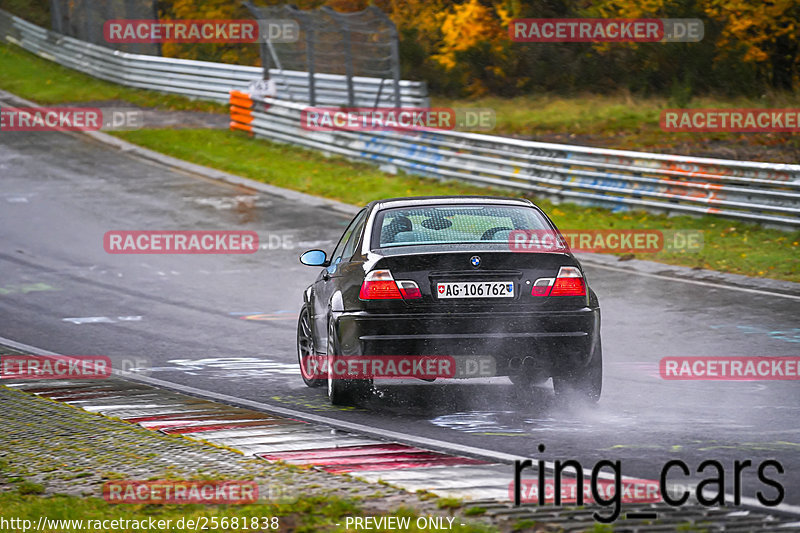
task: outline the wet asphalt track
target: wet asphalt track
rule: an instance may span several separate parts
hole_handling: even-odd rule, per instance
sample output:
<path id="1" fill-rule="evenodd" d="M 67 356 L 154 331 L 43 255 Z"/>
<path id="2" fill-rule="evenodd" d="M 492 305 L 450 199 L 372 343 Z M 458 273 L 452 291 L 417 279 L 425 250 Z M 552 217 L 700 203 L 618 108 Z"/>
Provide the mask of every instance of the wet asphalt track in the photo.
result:
<path id="1" fill-rule="evenodd" d="M 302 266 L 295 260 L 302 250 L 317 246 L 330 250 L 349 218 L 344 214 L 201 179 L 120 153 L 82 137 L 60 133 L 15 133 L 0 134 L 0 336 L 59 353 L 77 355 L 109 355 L 116 363 L 126 360 L 146 361 L 155 378 L 378 427 L 538 459 L 577 459 L 588 469 L 601 459 L 621 460 L 624 475 L 656 479 L 664 462 L 683 458 L 693 471 L 705 459 L 717 459 L 725 468 L 729 493 L 734 460 L 780 459 L 786 473 L 776 477 L 787 490 L 785 503 L 800 504 L 800 382 L 667 382 L 658 377 L 658 360 L 664 356 L 800 355 L 800 301 L 695 285 L 588 267 L 587 274 L 602 303 L 605 365 L 604 397 L 595 409 L 556 407 L 547 388 L 526 398 L 516 396 L 508 382 L 383 387 L 380 395 L 358 409 L 330 408 L 323 389 L 305 389 L 295 367 L 295 323 L 303 288 L 313 280 L 318 270 Z M 265 248 L 253 255 L 108 255 L 103 248 L 103 233 L 112 230 L 244 229 L 257 231 Z M 752 497 L 757 489 L 774 492 L 746 474 L 743 494 Z M 548 449 L 540 455 L 535 448 L 542 442 Z"/>

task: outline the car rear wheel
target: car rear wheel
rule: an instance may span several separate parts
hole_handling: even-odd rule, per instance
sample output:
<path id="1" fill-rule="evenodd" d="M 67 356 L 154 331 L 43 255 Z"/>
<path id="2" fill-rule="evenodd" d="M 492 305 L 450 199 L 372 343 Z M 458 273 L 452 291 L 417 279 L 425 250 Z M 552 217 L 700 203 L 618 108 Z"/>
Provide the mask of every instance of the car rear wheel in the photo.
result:
<path id="1" fill-rule="evenodd" d="M 603 367 L 602 358 L 602 348 L 598 340 L 598 345 L 590 363 L 585 367 L 560 376 L 553 376 L 553 384 L 556 397 L 563 400 L 578 400 L 590 403 L 595 403 L 599 401 L 602 390 Z"/>
<path id="2" fill-rule="evenodd" d="M 311 370 L 316 367 L 311 366 L 312 360 L 319 361 L 315 356 L 313 338 L 311 328 L 311 313 L 308 305 L 304 305 L 300 312 L 297 329 L 297 347 L 298 361 L 300 368 L 302 379 L 307 386 L 313 388 L 320 387 L 326 384 L 326 379 L 317 377 L 319 374 L 319 365 L 316 371 Z"/>
<path id="3" fill-rule="evenodd" d="M 327 361 L 327 368 L 329 369 L 327 382 L 329 399 L 332 405 L 354 405 L 359 401 L 367 397 L 371 389 L 371 380 L 363 379 L 350 380 L 346 379 L 332 379 L 333 369 L 338 357 L 341 357 L 339 340 L 334 325 L 330 320 L 328 330 Z"/>

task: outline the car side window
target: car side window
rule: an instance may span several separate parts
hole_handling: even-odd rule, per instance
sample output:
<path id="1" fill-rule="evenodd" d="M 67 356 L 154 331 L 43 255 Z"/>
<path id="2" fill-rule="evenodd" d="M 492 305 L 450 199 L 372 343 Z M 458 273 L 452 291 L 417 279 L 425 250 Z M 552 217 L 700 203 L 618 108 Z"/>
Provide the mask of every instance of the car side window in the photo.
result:
<path id="1" fill-rule="evenodd" d="M 366 221 L 366 216 L 362 216 L 359 221 L 357 221 L 349 238 L 344 248 L 342 255 L 342 260 L 349 261 L 354 255 L 356 246 L 360 239 L 361 234 Z"/>
<path id="2" fill-rule="evenodd" d="M 345 255 L 344 251 L 347 244 L 351 239 L 357 226 L 362 222 L 367 211 L 364 209 L 356 215 L 343 234 L 339 242 L 331 255 L 331 262 L 328 270 L 331 272 L 335 271 L 337 266 Z"/>

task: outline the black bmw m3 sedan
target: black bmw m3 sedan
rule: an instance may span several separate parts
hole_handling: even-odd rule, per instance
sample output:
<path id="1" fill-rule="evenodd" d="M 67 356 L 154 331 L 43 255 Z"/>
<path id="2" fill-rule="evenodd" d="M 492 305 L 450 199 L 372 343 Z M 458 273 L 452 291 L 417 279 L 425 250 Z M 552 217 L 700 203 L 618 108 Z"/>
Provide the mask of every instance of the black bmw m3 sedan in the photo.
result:
<path id="1" fill-rule="evenodd" d="M 598 401 L 602 387 L 602 358 L 599 303 L 581 267 L 556 228 L 542 210 L 528 200 L 496 197 L 453 196 L 396 198 L 371 202 L 352 219 L 330 256 L 321 250 L 309 250 L 299 257 L 302 264 L 322 268 L 315 282 L 305 290 L 297 332 L 298 359 L 303 380 L 311 387 L 327 385 L 332 404 L 349 404 L 372 391 L 373 378 L 384 377 L 388 370 L 425 368 L 421 361 L 445 372 L 437 377 L 469 377 L 471 367 L 491 372 L 492 376 L 507 376 L 516 386 L 525 387 L 542 384 L 551 378 L 556 396 Z M 438 376 L 434 373 L 420 377 L 430 382 Z"/>

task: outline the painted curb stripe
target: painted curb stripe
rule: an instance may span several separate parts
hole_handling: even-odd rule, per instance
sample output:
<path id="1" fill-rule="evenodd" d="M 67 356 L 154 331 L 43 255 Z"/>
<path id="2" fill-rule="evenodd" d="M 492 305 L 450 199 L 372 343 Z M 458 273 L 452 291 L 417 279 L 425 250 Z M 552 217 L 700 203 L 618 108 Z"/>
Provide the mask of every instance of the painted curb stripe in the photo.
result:
<path id="1" fill-rule="evenodd" d="M 365 463 L 339 467 L 337 466 L 322 466 L 322 469 L 331 473 L 342 473 L 363 471 L 390 470 L 416 468 L 426 468 L 438 466 L 445 466 L 465 464 L 481 464 L 481 460 L 449 456 L 443 456 L 432 460 L 422 460 L 416 461 L 412 460 L 378 463 L 377 464 Z"/>
<path id="2" fill-rule="evenodd" d="M 53 386 L 42 387 L 40 383 L 36 383 L 40 386 L 30 386 L 34 384 L 27 384 L 28 386 L 24 386 L 18 383 L 7 383 L 3 381 L 0 381 L 4 385 L 30 394 L 34 394 L 38 395 L 50 393 L 64 393 L 72 391 L 77 391 L 84 392 L 105 390 L 119 392 L 120 388 L 116 388 L 112 385 L 106 385 L 102 387 L 85 387 L 87 386 L 80 387 L 71 385 Z"/>
<path id="3" fill-rule="evenodd" d="M 136 409 L 173 409 L 180 406 L 174 404 L 164 403 L 149 403 L 140 405 L 128 403 L 118 403 L 120 404 L 100 405 L 80 405 L 81 408 L 89 412 L 102 413 L 102 414 L 111 413 L 115 411 L 125 410 L 130 411 Z M 112 414 L 111 416 L 116 416 Z"/>
<path id="4" fill-rule="evenodd" d="M 113 393 L 107 392 L 97 392 L 93 393 L 69 394 L 64 393 L 62 394 L 38 394 L 36 395 L 48 398 L 52 400 L 67 403 L 72 403 L 82 401 L 94 400 L 94 399 L 111 397 Z"/>
<path id="5" fill-rule="evenodd" d="M 191 434 L 231 429 L 254 428 L 262 427 L 266 428 L 274 426 L 280 426 L 288 423 L 276 420 L 263 419 L 265 420 L 253 420 L 238 422 L 233 422 L 225 423 L 224 421 L 216 424 L 206 425 L 191 425 L 180 427 L 165 428 L 161 431 L 166 434 Z"/>
<path id="6" fill-rule="evenodd" d="M 225 441 L 234 447 L 237 443 L 255 442 L 257 440 L 263 440 L 268 438 L 279 437 L 285 439 L 290 439 L 299 434 L 329 436 L 329 432 L 315 432 L 312 425 L 306 423 L 290 421 L 284 424 L 276 425 L 266 425 L 262 427 L 213 430 L 198 432 L 203 440 Z M 190 432 L 184 434 L 190 437 L 194 434 Z"/>
<path id="7" fill-rule="evenodd" d="M 305 430 L 303 431 L 297 431 L 293 434 L 281 433 L 275 433 L 260 435 L 256 435 L 249 437 L 242 437 L 237 439 L 225 438 L 205 438 L 202 440 L 214 441 L 219 442 L 232 447 L 240 447 L 240 445 L 277 444 L 281 443 L 290 444 L 304 443 L 309 441 L 314 442 L 327 442 L 333 444 L 343 436 L 331 435 L 326 432 L 311 431 Z M 303 449 L 303 447 L 298 446 L 297 450 Z"/>
<path id="8" fill-rule="evenodd" d="M 407 468 L 420 468 L 444 465 L 454 465 L 458 464 L 471 465 L 486 464 L 485 462 L 475 459 L 453 456 L 399 444 L 378 444 L 378 445 L 328 449 L 319 449 L 307 452 L 269 453 L 256 454 L 257 456 L 270 461 L 282 461 L 297 465 L 311 465 L 320 467 L 326 471 L 340 473 L 367 470 L 377 470 Z"/>
<path id="9" fill-rule="evenodd" d="M 116 411 L 113 416 L 130 422 L 131 418 L 148 418 L 154 416 L 166 415 L 186 417 L 204 411 L 200 406 L 187 406 L 183 408 L 172 406 L 170 407 L 164 407 L 144 409 L 124 409 Z"/>
<path id="10" fill-rule="evenodd" d="M 283 451 L 303 450 L 302 449 L 310 450 L 330 447 L 331 442 L 324 442 L 308 441 L 304 443 L 293 442 L 289 444 L 285 443 L 269 445 L 237 446 L 234 447 L 246 455 L 253 455 L 257 456 L 262 453 L 273 453 Z M 343 438 L 335 444 L 342 446 L 346 446 L 372 444 L 380 444 L 380 441 L 370 441 L 363 438 L 351 438 L 349 439 Z"/>
<path id="11" fill-rule="evenodd" d="M 422 450 L 420 451 L 363 456 L 361 455 L 324 460 L 297 460 L 287 461 L 291 464 L 320 466 L 324 468 L 329 467 L 353 467 L 357 468 L 363 465 L 372 465 L 402 463 L 408 462 L 415 463 L 421 462 L 434 464 L 440 461 L 451 461 L 456 462 L 460 459 L 467 459 L 443 455 L 433 452 L 429 452 Z M 469 459 L 463 464 L 474 464 L 467 461 L 478 461 L 473 459 Z"/>
<path id="12" fill-rule="evenodd" d="M 361 455 L 382 454 L 390 452 L 397 452 L 409 449 L 417 449 L 401 444 L 382 444 L 380 445 L 356 446 L 321 449 L 312 451 L 302 451 L 288 452 L 273 454 L 261 454 L 260 457 L 272 461 L 283 461 L 288 462 L 294 459 L 306 460 L 319 459 L 325 459 L 351 455 L 357 453 Z"/>
<path id="13" fill-rule="evenodd" d="M 56 396 L 60 395 L 69 396 L 79 396 L 85 394 L 120 394 L 120 390 L 112 387 L 94 387 L 74 388 L 70 387 L 68 388 L 60 388 L 53 390 L 40 390 L 36 391 L 32 390 L 26 390 L 25 392 L 43 396 Z M 140 389 L 139 390 L 144 391 L 144 389 Z"/>
<path id="14" fill-rule="evenodd" d="M 133 395 L 115 394 L 96 399 L 80 399 L 70 400 L 69 403 L 83 408 L 101 410 L 107 408 L 115 408 L 121 400 L 128 400 L 127 406 L 135 407 L 137 405 L 130 403 L 131 400 L 136 401 L 149 400 L 162 400 L 162 398 L 155 394 L 137 395 Z"/>
<path id="15" fill-rule="evenodd" d="M 142 422 L 163 420 L 186 419 L 190 416 L 198 420 L 202 420 L 203 418 L 218 417 L 222 416 L 224 414 L 219 411 L 206 411 L 199 410 L 195 411 L 173 412 L 155 415 L 144 416 L 133 414 L 119 417 L 127 422 L 135 424 Z"/>
<path id="16" fill-rule="evenodd" d="M 328 466 L 343 466 L 363 464 L 373 464 L 410 461 L 428 460 L 433 461 L 442 457 L 441 455 L 434 452 L 429 452 L 422 450 L 413 450 L 399 453 L 395 452 L 380 454 L 343 456 L 326 459 L 293 459 L 284 462 L 296 465 L 307 465 L 327 467 Z"/>
<path id="17" fill-rule="evenodd" d="M 122 394 L 118 393 L 99 393 L 97 398 L 77 396 L 79 397 L 66 397 L 62 400 L 57 396 L 51 398 L 55 401 L 59 401 L 73 405 L 84 408 L 84 404 L 100 408 L 104 407 L 104 402 L 108 402 L 112 405 L 122 400 L 141 399 L 152 400 L 160 397 L 154 394 L 150 394 L 130 395 Z M 45 394 L 37 394 L 36 396 L 51 397 Z"/>
<path id="18" fill-rule="evenodd" d="M 156 430 L 197 427 L 208 426 L 215 424 L 232 424 L 255 423 L 267 424 L 272 421 L 269 419 L 262 419 L 257 416 L 248 416 L 244 414 L 237 414 L 227 417 L 223 414 L 218 413 L 204 417 L 197 417 L 189 415 L 179 416 L 168 419 L 152 420 L 145 420 L 137 423 L 143 428 Z"/>
<path id="19" fill-rule="evenodd" d="M 178 418 L 179 419 L 149 421 L 139 422 L 138 425 L 146 429 L 164 432 L 175 429 L 187 429 L 195 426 L 200 427 L 205 421 L 196 419 Z M 219 423 L 223 423 L 217 416 L 208 420 L 208 422 Z"/>
<path id="20" fill-rule="evenodd" d="M 84 409 L 91 412 L 122 411 L 138 411 L 145 412 L 148 410 L 160 410 L 163 412 L 170 412 L 169 410 L 175 410 L 171 412 L 179 412 L 181 408 L 188 409 L 192 407 L 199 407 L 203 405 L 203 402 L 192 402 L 178 403 L 171 399 L 162 398 L 158 398 L 159 402 L 139 402 L 133 401 L 123 402 L 121 398 L 105 403 L 92 402 L 94 403 L 79 406 Z M 71 402 L 70 403 L 75 404 L 78 402 Z"/>

